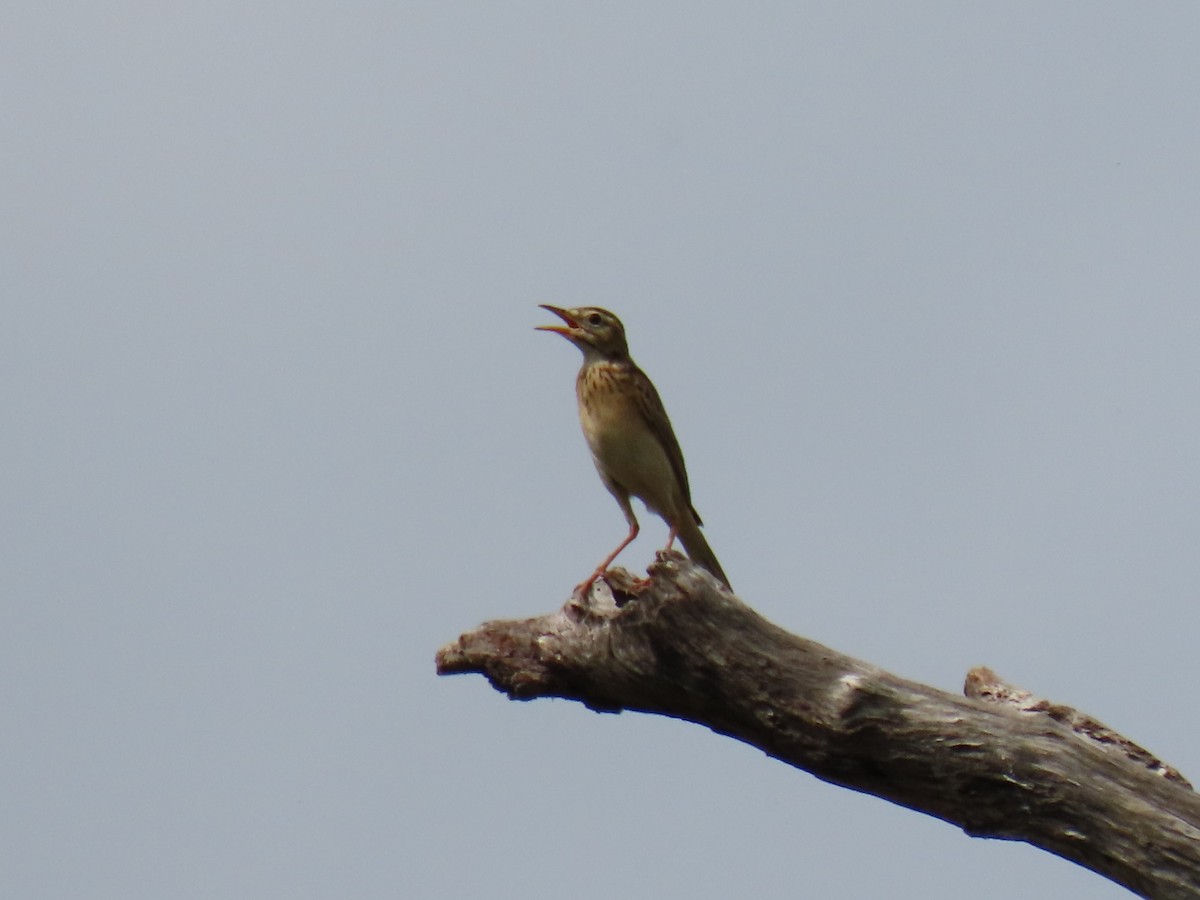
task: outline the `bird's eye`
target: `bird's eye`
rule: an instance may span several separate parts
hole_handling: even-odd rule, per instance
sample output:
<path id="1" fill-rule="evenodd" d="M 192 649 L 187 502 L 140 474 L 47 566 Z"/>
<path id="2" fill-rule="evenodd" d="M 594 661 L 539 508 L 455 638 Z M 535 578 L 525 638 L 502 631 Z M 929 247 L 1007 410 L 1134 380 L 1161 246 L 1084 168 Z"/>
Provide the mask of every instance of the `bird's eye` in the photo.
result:
<path id="1" fill-rule="evenodd" d="M 593 313 L 588 317 L 588 321 L 591 325 L 596 326 L 600 325 L 602 322 L 602 317 L 597 313 Z"/>

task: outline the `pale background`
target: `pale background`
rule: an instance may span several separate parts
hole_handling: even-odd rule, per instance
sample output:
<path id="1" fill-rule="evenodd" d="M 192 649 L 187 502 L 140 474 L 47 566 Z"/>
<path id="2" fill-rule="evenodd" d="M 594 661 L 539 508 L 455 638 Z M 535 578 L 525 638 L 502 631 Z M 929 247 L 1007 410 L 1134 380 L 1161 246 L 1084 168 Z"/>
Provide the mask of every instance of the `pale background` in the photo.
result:
<path id="1" fill-rule="evenodd" d="M 1128 896 L 1099 877 L 1025 845 L 971 840 L 951 826 L 821 782 L 694 725 L 637 715 L 600 716 L 567 702 L 508 703 L 479 677 L 435 678 L 435 649 L 483 620 L 552 610 L 625 532 L 621 514 L 595 477 L 573 414 L 574 348 L 532 327 L 550 320 L 535 304 L 604 305 L 621 315 L 676 424 L 710 540 L 743 598 L 780 625 L 905 675 L 955 692 L 972 664 L 1099 717 L 1195 777 L 1200 775 L 1195 638 L 1199 564 L 1200 131 L 1196 4 L 213 3 L 18 3 L 0 14 L 3 348 L 3 596 L 0 608 L 0 896 L 25 898 L 764 897 L 1044 898 Z M 650 518 L 624 562 L 642 569 L 666 532 Z"/>

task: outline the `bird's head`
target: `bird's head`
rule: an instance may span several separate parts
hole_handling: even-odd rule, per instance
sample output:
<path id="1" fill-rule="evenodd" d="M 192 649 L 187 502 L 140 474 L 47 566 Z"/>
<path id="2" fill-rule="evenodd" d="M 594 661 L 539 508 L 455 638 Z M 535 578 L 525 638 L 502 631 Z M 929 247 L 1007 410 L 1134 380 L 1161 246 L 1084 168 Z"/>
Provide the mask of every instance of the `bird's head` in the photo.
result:
<path id="1" fill-rule="evenodd" d="M 537 326 L 537 330 L 550 331 L 561 335 L 581 349 L 585 355 L 596 354 L 606 358 L 616 358 L 629 355 L 624 328 L 617 316 L 604 309 L 593 307 L 565 309 L 543 304 L 542 308 L 558 316 L 565 324 Z"/>

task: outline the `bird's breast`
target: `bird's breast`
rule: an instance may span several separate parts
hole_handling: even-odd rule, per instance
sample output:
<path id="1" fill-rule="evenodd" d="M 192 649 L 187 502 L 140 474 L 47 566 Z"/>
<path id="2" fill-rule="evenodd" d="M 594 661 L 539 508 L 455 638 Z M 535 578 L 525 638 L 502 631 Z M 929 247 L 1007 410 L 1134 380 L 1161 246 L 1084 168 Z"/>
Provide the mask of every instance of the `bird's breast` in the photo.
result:
<path id="1" fill-rule="evenodd" d="M 582 370 L 577 383 L 580 424 L 597 467 L 603 477 L 624 491 L 640 498 L 660 514 L 674 509 L 677 503 L 674 473 L 667 453 L 642 414 L 633 380 L 635 374 L 617 365 L 595 364 Z"/>

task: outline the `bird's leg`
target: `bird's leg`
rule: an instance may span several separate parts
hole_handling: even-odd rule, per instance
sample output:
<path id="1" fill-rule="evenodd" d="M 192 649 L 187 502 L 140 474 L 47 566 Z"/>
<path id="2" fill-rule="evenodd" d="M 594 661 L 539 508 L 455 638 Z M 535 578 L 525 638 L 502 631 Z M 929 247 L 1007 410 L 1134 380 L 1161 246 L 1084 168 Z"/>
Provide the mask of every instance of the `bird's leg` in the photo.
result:
<path id="1" fill-rule="evenodd" d="M 617 497 L 621 505 L 629 526 L 629 531 L 626 537 L 613 551 L 577 589 L 586 595 L 595 581 L 604 574 L 616 558 L 638 535 L 640 528 L 628 498 Z"/>
<path id="2" fill-rule="evenodd" d="M 637 536 L 640 530 L 638 523 L 634 520 L 626 537 L 616 548 L 595 570 L 579 587 L 585 595 L 595 581 L 604 574 L 615 559 Z"/>
<path id="3" fill-rule="evenodd" d="M 669 538 L 663 552 L 669 552 L 677 538 L 678 530 L 675 526 L 670 526 Z"/>

